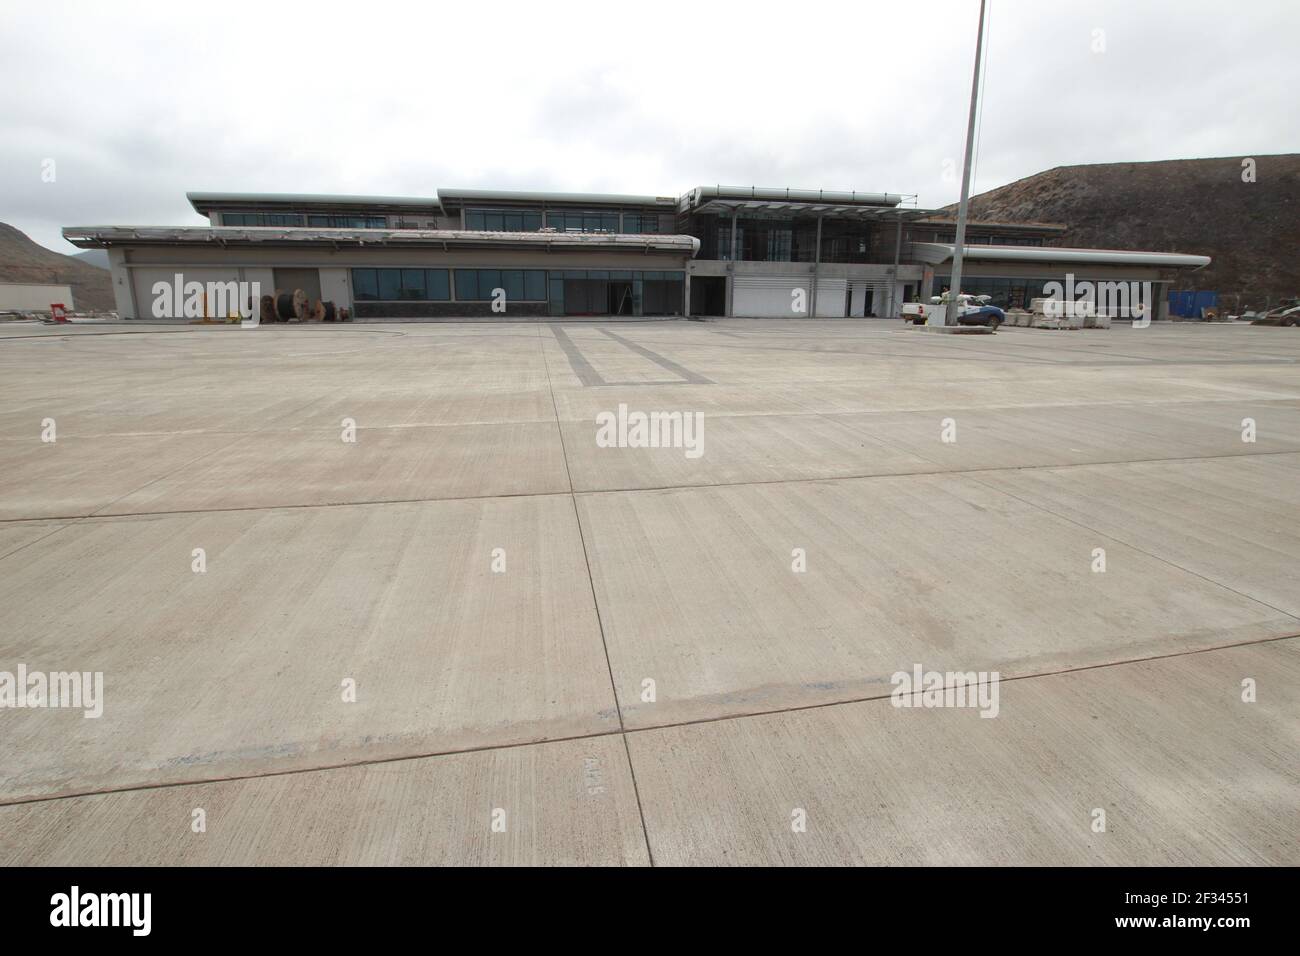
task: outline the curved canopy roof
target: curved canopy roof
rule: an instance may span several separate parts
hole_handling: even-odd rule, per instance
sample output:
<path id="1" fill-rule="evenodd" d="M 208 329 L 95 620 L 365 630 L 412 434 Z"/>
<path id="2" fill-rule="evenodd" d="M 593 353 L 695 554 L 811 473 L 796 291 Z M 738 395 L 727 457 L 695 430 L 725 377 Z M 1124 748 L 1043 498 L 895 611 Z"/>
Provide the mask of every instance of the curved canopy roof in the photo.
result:
<path id="1" fill-rule="evenodd" d="M 1133 265 L 1201 268 L 1210 264 L 1211 257 L 1191 254 L 1127 250 L 1086 249 L 1041 246 L 1005 246 L 976 244 L 965 246 L 963 258 L 967 260 L 989 260 L 1011 262 L 1040 262 L 1109 265 Z M 956 247 L 952 244 L 916 242 L 912 244 L 914 259 L 930 264 L 939 264 L 952 259 Z"/>

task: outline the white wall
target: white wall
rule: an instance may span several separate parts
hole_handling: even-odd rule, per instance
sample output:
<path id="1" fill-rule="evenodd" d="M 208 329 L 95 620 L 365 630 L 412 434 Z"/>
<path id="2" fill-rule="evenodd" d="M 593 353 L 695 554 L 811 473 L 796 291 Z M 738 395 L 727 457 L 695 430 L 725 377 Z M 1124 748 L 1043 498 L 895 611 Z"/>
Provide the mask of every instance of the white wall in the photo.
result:
<path id="1" fill-rule="evenodd" d="M 336 308 L 352 308 L 348 270 L 344 268 L 319 268 L 322 301 L 326 302 L 333 301 Z"/>
<path id="2" fill-rule="evenodd" d="M 136 318 L 148 320 L 157 318 L 154 314 L 153 305 L 157 297 L 153 289 L 155 283 L 164 282 L 170 287 L 174 285 L 174 278 L 177 273 L 181 274 L 183 283 L 195 281 L 202 283 L 240 281 L 239 269 L 235 267 L 221 268 L 167 268 L 150 267 L 131 269 L 136 305 Z M 263 294 L 271 291 L 269 279 L 263 289 Z M 169 319 L 182 319 L 186 317 L 170 315 L 164 316 Z M 213 313 L 212 318 L 220 318 Z"/>
<path id="3" fill-rule="evenodd" d="M 0 310 L 31 311 L 49 312 L 52 304 L 61 303 L 70 311 L 74 306 L 71 287 L 66 285 L 0 282 Z"/>

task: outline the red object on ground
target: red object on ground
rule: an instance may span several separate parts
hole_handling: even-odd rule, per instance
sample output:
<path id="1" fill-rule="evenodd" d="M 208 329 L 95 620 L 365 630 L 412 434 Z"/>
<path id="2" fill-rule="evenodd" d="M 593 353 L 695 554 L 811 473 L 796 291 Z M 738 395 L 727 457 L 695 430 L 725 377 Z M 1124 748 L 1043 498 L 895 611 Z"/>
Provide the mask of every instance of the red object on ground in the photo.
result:
<path id="1" fill-rule="evenodd" d="M 64 322 L 68 321 L 64 304 L 60 303 L 51 304 L 51 311 L 53 320 L 57 322 Z"/>

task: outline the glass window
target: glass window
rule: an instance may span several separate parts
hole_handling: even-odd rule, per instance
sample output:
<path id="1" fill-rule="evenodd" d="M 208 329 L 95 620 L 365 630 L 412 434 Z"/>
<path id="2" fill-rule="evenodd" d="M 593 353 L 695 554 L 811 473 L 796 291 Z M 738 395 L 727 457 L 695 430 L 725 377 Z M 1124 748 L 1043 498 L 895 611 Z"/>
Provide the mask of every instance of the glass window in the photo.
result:
<path id="1" fill-rule="evenodd" d="M 521 301 L 524 297 L 524 282 L 522 270 L 503 270 L 501 274 L 502 285 L 508 301 Z"/>
<path id="2" fill-rule="evenodd" d="M 408 300 L 425 300 L 425 271 L 421 269 L 402 269 L 401 274 L 401 283 L 400 298 Z"/>
<path id="3" fill-rule="evenodd" d="M 393 301 L 401 298 L 401 269 L 378 269 L 379 299 L 385 301 Z"/>
<path id="4" fill-rule="evenodd" d="M 428 299 L 432 300 L 445 301 L 450 299 L 449 280 L 448 270 L 443 269 L 426 270 L 426 287 Z"/>
<path id="5" fill-rule="evenodd" d="M 476 270 L 468 269 L 456 269 L 455 274 L 455 285 L 456 299 L 462 301 L 472 301 L 478 299 L 478 288 L 477 283 L 478 275 Z"/>
<path id="6" fill-rule="evenodd" d="M 485 270 L 478 270 L 478 299 L 492 299 L 495 289 L 502 287 L 501 274 L 500 270 Z"/>
<path id="7" fill-rule="evenodd" d="M 553 315 L 563 315 L 565 310 L 564 281 L 562 272 L 551 272 L 548 277 L 549 297 L 548 314 Z"/>
<path id="8" fill-rule="evenodd" d="M 546 273 L 542 270 L 527 270 L 525 274 L 525 286 L 524 299 L 531 301 L 542 301 L 546 299 Z"/>
<path id="9" fill-rule="evenodd" d="M 375 269 L 352 269 L 352 277 L 354 298 L 358 300 L 378 300 L 378 283 Z"/>
<path id="10" fill-rule="evenodd" d="M 543 224 L 542 212 L 519 209 L 479 209 L 465 210 L 465 228 L 469 230 L 509 231 L 516 232 L 521 231 L 534 232 L 540 230 Z"/>

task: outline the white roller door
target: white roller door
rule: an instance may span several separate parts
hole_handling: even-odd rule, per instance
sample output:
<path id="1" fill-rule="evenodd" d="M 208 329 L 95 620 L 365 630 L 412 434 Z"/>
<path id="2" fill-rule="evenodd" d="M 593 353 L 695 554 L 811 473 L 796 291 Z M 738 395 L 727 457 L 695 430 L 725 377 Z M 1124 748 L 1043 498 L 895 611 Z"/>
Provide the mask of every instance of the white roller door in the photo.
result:
<path id="1" fill-rule="evenodd" d="M 173 287 L 178 273 L 182 276 L 182 290 L 184 283 L 197 282 L 207 285 L 210 281 L 224 283 L 239 280 L 238 268 L 147 267 L 149 268 L 131 268 L 138 318 L 145 319 L 158 317 L 175 318 L 184 317 L 171 315 L 174 303 L 169 292 L 163 316 L 155 316 L 154 305 L 157 295 L 154 291 L 155 283 L 165 283 L 169 290 Z"/>
<path id="2" fill-rule="evenodd" d="M 767 317 L 782 318 L 805 317 L 811 304 L 809 300 L 810 276 L 806 274 L 786 276 L 735 276 L 732 315 L 742 317 Z M 796 297 L 792 294 L 795 289 L 802 290 L 801 298 L 805 312 L 801 313 L 795 311 Z"/>
<path id="3" fill-rule="evenodd" d="M 848 281 L 844 279 L 837 279 L 819 278 L 817 285 L 816 317 L 844 317 L 848 287 Z"/>

